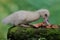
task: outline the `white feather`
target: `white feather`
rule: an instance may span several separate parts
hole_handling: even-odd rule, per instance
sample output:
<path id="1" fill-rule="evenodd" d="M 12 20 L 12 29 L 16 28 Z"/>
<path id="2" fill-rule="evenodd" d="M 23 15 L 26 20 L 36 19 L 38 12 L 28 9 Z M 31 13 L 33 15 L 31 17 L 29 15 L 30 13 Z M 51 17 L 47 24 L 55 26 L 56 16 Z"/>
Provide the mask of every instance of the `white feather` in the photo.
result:
<path id="1" fill-rule="evenodd" d="M 12 24 L 12 25 L 25 24 L 25 23 L 30 23 L 30 22 L 33 22 L 37 20 L 40 18 L 40 16 L 44 16 L 45 13 L 47 13 L 49 15 L 49 13 L 48 12 L 49 12 L 48 10 L 44 9 L 43 10 L 40 9 L 40 10 L 37 11 L 25 11 L 25 10 L 17 11 L 17 12 L 15 12 L 5 18 L 5 19 L 3 19 L 3 21 L 2 21 L 4 24 Z M 48 12 L 47 11 L 48 11 Z"/>

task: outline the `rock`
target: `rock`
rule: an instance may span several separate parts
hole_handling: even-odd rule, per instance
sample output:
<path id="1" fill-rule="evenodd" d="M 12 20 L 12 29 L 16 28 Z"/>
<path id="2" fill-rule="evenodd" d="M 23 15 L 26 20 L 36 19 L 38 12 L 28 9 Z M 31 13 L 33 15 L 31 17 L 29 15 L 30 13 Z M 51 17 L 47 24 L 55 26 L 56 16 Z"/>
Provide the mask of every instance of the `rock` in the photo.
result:
<path id="1" fill-rule="evenodd" d="M 47 26 L 48 25 L 44 26 L 43 25 L 38 27 L 37 29 L 36 27 L 28 27 L 26 28 L 26 27 L 22 27 L 21 25 L 20 27 L 12 27 L 8 29 L 8 33 L 7 33 L 7 39 L 9 39 L 9 40 L 38 40 L 38 39 L 43 39 L 44 38 L 44 40 L 50 40 L 51 39 L 51 40 L 54 40 L 55 38 L 57 39 L 60 40 L 60 38 L 57 38 L 57 37 L 60 37 L 60 30 L 59 30 L 59 26 L 58 25 L 56 27 L 58 27 L 58 28 L 54 28 L 55 27 L 55 25 L 52 25 L 52 27 L 51 26 Z M 56 34 L 56 37 L 55 37 L 55 34 Z M 48 27 L 50 27 L 48 28 Z M 53 37 L 51 38 L 51 37 Z M 54 27 L 53 26 L 54 26 Z M 52 39 L 53 38 L 53 39 Z"/>
<path id="2" fill-rule="evenodd" d="M 30 28 L 20 27 L 15 27 L 11 29 L 9 29 L 7 36 L 8 39 L 11 40 L 38 40 L 40 37 L 41 36 L 43 35 L 43 38 L 46 34 L 46 29 L 36 28 L 28 27 Z M 44 32 L 43 33 L 43 31 L 44 31 Z"/>

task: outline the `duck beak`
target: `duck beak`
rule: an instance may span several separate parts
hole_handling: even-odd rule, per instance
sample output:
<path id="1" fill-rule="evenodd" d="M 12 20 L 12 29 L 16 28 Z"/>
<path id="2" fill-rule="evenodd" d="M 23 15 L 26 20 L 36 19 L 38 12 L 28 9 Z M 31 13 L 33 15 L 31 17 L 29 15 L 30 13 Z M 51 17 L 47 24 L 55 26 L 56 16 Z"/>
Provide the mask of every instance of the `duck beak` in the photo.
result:
<path id="1" fill-rule="evenodd" d="M 45 18 L 44 22 L 48 25 L 50 24 L 48 20 L 48 18 Z"/>
<path id="2" fill-rule="evenodd" d="M 46 23 L 47 25 L 51 25 L 50 24 L 47 20 Z"/>

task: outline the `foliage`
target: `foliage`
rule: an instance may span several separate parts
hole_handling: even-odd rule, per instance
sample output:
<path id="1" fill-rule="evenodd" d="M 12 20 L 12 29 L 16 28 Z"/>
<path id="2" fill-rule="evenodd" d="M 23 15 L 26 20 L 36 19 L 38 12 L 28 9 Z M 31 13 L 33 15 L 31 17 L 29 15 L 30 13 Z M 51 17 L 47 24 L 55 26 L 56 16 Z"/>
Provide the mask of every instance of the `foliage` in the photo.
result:
<path id="1" fill-rule="evenodd" d="M 6 38 L 4 38 L 3 34 L 4 36 L 4 34 L 0 32 L 0 40 L 6 40 Z"/>

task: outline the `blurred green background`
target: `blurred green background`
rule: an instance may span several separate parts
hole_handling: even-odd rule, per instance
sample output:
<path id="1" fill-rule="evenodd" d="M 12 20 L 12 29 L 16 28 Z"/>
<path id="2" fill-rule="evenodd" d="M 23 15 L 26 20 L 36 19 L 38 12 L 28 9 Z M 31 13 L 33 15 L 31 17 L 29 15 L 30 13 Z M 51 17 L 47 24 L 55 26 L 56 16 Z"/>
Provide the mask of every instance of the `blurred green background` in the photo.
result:
<path id="1" fill-rule="evenodd" d="M 6 40 L 6 37 L 9 26 L 10 27 L 12 27 L 8 25 L 4 26 L 1 21 L 3 18 L 9 15 L 13 12 L 20 10 L 28 10 L 32 11 L 44 8 L 44 9 L 48 9 L 50 11 L 50 15 L 49 20 L 51 24 L 60 24 L 60 0 L 0 0 L 0 40 Z M 38 23 L 43 21 L 41 20 L 43 19 L 39 20 L 33 23 Z"/>

